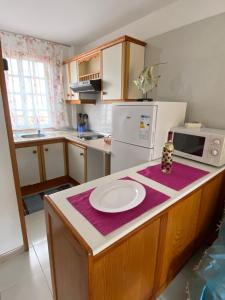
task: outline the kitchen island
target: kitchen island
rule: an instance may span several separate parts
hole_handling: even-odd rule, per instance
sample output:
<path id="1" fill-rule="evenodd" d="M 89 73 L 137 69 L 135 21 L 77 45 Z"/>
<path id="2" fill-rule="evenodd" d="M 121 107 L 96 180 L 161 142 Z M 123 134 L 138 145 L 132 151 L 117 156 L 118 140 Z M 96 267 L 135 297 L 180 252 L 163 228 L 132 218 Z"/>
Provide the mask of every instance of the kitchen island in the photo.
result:
<path id="1" fill-rule="evenodd" d="M 45 205 L 48 240 L 53 287 L 54 299 L 61 300 L 74 299 L 81 300 L 85 299 L 102 300 L 134 300 L 155 299 L 174 277 L 201 244 L 211 233 L 215 231 L 216 225 L 223 212 L 225 168 L 216 168 L 176 157 L 177 162 L 198 168 L 210 173 L 179 191 L 170 188 L 137 173 L 140 170 L 160 162 L 154 161 L 108 176 L 84 184 L 46 197 Z M 70 204 L 67 198 L 95 187 L 127 176 L 169 196 L 169 199 L 146 212 L 107 235 L 103 235 L 82 215 Z"/>

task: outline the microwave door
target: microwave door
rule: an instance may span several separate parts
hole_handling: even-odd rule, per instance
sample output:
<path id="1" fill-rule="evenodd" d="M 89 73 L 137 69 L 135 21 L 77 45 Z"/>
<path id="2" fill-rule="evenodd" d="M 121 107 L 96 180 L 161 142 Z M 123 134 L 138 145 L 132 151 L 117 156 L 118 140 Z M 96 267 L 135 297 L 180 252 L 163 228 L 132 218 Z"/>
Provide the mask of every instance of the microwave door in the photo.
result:
<path id="1" fill-rule="evenodd" d="M 156 106 L 130 105 L 119 105 L 113 107 L 112 126 L 112 139 L 118 141 L 130 144 L 148 148 L 152 148 L 154 145 L 154 141 L 155 127 L 157 107 Z"/>
<path id="2" fill-rule="evenodd" d="M 202 136 L 193 135 L 175 132 L 173 140 L 175 151 L 179 151 L 176 153 L 181 153 L 197 157 L 203 157 L 204 148 L 206 140 L 206 138 Z"/>

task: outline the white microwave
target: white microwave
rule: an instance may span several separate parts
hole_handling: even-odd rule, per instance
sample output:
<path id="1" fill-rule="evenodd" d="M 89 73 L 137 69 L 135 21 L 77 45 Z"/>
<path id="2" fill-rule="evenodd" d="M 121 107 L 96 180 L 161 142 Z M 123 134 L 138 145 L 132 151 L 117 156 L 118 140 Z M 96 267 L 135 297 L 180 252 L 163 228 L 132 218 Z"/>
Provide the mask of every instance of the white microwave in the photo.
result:
<path id="1" fill-rule="evenodd" d="M 175 155 L 190 159 L 211 165 L 219 167 L 225 164 L 225 130 L 216 129 L 208 128 L 191 128 L 180 127 L 172 129 L 173 133 L 174 153 Z"/>

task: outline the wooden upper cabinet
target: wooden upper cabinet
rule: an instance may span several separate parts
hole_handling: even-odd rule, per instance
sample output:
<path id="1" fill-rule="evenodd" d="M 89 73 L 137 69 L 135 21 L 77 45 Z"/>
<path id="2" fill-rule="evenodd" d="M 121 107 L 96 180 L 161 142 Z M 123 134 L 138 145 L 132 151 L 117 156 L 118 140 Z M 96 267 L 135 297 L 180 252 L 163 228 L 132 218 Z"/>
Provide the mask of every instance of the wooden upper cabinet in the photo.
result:
<path id="1" fill-rule="evenodd" d="M 64 100 L 78 100 L 79 98 L 79 94 L 72 91 L 70 87 L 71 83 L 77 82 L 78 80 L 78 74 L 77 61 L 71 61 L 73 62 L 65 63 L 63 66 L 63 80 L 64 96 Z"/>
<path id="2" fill-rule="evenodd" d="M 102 53 L 102 99 L 105 100 L 117 100 L 121 99 L 122 95 L 122 56 L 123 50 L 122 43 L 121 43 L 108 48 L 103 50 Z"/>
<path id="3" fill-rule="evenodd" d="M 137 44 L 127 41 L 102 50 L 102 101 L 112 101 L 116 100 L 119 101 L 134 100 L 142 97 L 141 93 L 138 90 L 133 81 L 137 78 L 144 68 L 144 62 L 145 46 Z"/>
<path id="4" fill-rule="evenodd" d="M 146 43 L 136 39 L 126 36 L 122 36 L 122 37 L 106 43 L 86 52 L 64 61 L 64 80 L 65 100 L 79 100 L 79 103 L 74 101 L 75 104 L 85 103 L 95 103 L 89 100 L 96 100 L 96 95 L 93 94 L 85 95 L 83 100 L 83 93 L 76 94 L 72 92 L 69 86 L 72 82 L 89 80 L 102 79 L 102 88 L 101 99 L 106 102 L 109 101 L 126 101 L 135 100 L 142 97 L 142 95 L 133 82 L 137 78 L 144 68 L 144 60 Z"/>

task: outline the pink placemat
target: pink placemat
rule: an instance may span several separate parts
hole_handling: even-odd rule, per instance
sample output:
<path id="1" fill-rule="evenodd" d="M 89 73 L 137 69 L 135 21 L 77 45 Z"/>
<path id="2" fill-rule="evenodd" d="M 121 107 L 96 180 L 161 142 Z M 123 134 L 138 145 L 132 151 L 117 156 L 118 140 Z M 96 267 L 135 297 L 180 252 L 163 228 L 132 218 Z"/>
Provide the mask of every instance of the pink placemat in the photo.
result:
<path id="1" fill-rule="evenodd" d="M 164 194 L 145 185 L 143 185 L 146 191 L 146 196 L 142 203 L 136 207 L 127 211 L 118 213 L 106 213 L 98 211 L 91 206 L 89 202 L 89 197 L 91 193 L 94 189 L 91 189 L 85 192 L 67 198 L 67 199 L 75 209 L 79 211 L 98 231 L 104 235 L 106 235 L 112 232 L 127 223 L 138 217 L 149 210 L 158 205 L 164 202 L 170 198 L 170 197 Z M 134 180 L 128 177 L 127 177 L 122 179 Z"/>
<path id="2" fill-rule="evenodd" d="M 171 174 L 165 174 L 161 172 L 161 165 L 159 164 L 154 166 L 148 167 L 145 169 L 138 172 L 138 173 L 155 181 L 166 186 L 178 191 L 184 188 L 192 183 L 208 174 L 209 172 L 196 168 L 190 166 L 175 162 L 173 162 Z"/>

